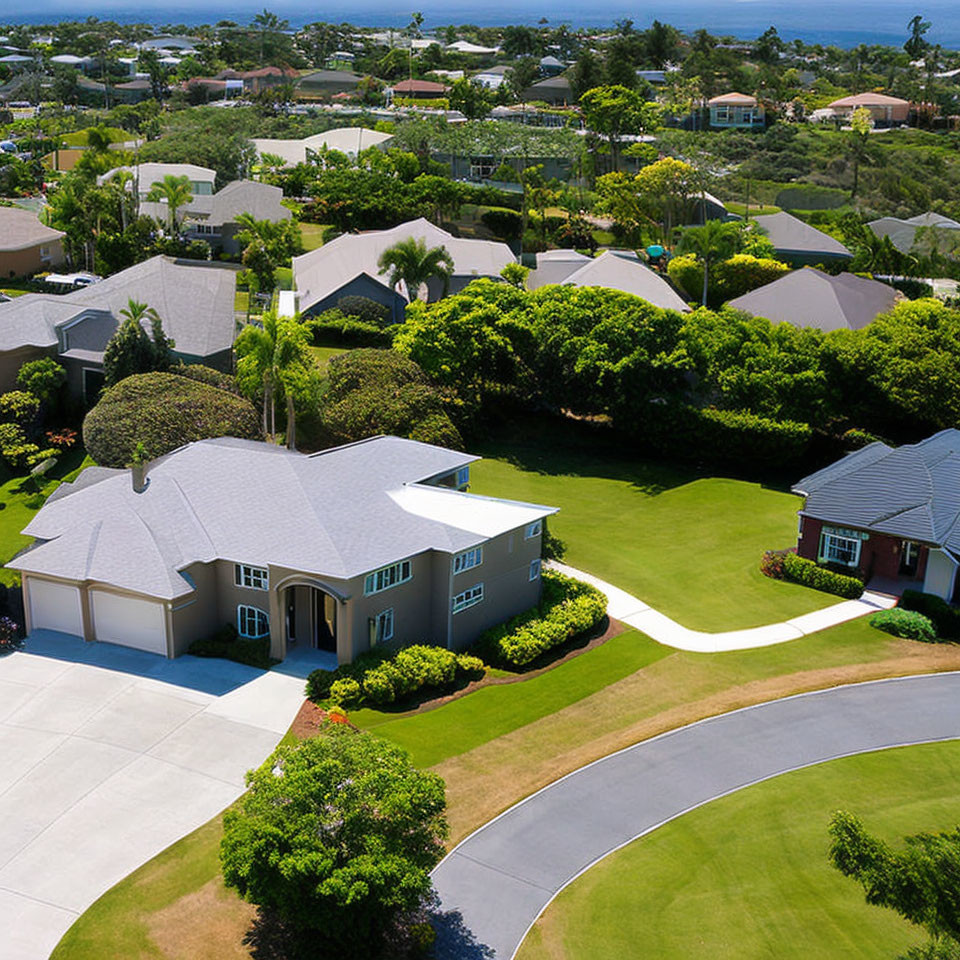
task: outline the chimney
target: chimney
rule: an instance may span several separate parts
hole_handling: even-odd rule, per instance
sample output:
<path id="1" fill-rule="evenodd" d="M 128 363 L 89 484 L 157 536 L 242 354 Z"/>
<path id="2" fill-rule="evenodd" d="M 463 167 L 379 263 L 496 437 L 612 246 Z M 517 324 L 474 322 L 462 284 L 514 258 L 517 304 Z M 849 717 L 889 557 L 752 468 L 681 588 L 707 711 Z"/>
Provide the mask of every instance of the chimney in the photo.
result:
<path id="1" fill-rule="evenodd" d="M 145 460 L 131 465 L 131 472 L 132 486 L 135 493 L 143 493 L 149 482 L 146 475 L 148 464 Z"/>

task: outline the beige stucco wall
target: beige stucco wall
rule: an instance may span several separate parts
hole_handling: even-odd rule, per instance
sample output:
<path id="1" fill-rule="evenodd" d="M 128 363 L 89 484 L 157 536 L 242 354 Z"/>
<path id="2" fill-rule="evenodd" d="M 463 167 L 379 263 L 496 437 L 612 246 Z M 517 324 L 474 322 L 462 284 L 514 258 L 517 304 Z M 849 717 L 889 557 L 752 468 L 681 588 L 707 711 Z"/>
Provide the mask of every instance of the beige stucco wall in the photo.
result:
<path id="1" fill-rule="evenodd" d="M 56 348 L 45 349 L 31 346 L 27 346 L 14 350 L 0 352 L 0 392 L 17 389 L 16 380 L 20 367 L 26 362 L 48 356 L 56 357 Z"/>
<path id="2" fill-rule="evenodd" d="M 209 637 L 223 625 L 219 618 L 217 605 L 216 574 L 213 564 L 196 563 L 185 569 L 196 585 L 196 592 L 189 597 L 179 599 L 172 604 L 172 652 L 175 657 L 186 653 L 189 647 L 194 641 Z"/>
<path id="3" fill-rule="evenodd" d="M 66 261 L 61 240 L 55 239 L 25 249 L 13 251 L 0 249 L 0 277 L 4 278 L 23 277 L 30 276 L 41 271 L 48 271 L 60 266 Z M 41 248 L 48 250 L 48 258 L 41 257 Z"/>

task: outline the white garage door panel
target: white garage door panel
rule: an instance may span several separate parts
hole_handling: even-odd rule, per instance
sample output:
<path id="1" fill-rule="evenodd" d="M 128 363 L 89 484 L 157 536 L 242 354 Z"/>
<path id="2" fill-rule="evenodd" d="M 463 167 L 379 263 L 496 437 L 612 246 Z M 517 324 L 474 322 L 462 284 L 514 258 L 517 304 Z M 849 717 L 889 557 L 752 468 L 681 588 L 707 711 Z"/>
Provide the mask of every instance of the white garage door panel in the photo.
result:
<path id="1" fill-rule="evenodd" d="M 83 630 L 79 587 L 30 577 L 28 583 L 32 630 L 47 629 L 82 636 Z"/>
<path id="2" fill-rule="evenodd" d="M 91 595 L 95 636 L 97 640 L 118 644 L 163 655 L 167 653 L 164 609 L 162 603 L 116 595 L 94 590 Z"/>

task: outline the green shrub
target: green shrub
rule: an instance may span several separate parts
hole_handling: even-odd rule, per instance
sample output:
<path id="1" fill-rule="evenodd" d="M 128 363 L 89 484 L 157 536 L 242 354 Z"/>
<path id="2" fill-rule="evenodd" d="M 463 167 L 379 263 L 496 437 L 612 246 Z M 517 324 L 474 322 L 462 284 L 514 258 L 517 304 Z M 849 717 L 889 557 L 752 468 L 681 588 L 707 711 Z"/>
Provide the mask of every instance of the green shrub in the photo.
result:
<path id="1" fill-rule="evenodd" d="M 786 579 L 826 592 L 849 599 L 857 599 L 862 595 L 864 587 L 863 581 L 855 577 L 835 572 L 819 565 L 815 562 L 789 552 L 784 558 L 783 567 Z"/>
<path id="2" fill-rule="evenodd" d="M 953 607 L 940 597 L 936 595 L 913 590 L 905 590 L 900 601 L 899 608 L 904 610 L 915 611 L 927 617 L 933 622 L 937 635 L 944 640 L 955 641 L 960 641 L 960 611 Z"/>
<path id="3" fill-rule="evenodd" d="M 761 560 L 760 569 L 764 575 L 774 579 L 785 579 L 784 563 L 788 550 L 767 550 L 763 555 Z"/>
<path id="4" fill-rule="evenodd" d="M 315 702 L 328 701 L 341 706 L 361 706 L 368 703 L 383 706 L 427 691 L 440 692 L 453 689 L 463 681 L 477 679 L 483 676 L 485 669 L 483 661 L 475 656 L 455 653 L 445 648 L 429 645 L 415 645 L 402 648 L 392 654 L 381 649 L 364 654 L 351 664 L 342 665 L 334 671 L 317 670 L 309 674 L 306 695 Z"/>
<path id="5" fill-rule="evenodd" d="M 852 428 L 845 431 L 840 438 L 842 446 L 846 449 L 850 450 L 862 448 L 880 440 L 880 438 L 867 431 L 856 428 Z"/>
<path id="6" fill-rule="evenodd" d="M 234 376 L 208 366 L 200 364 L 186 364 L 181 361 L 170 368 L 170 373 L 203 383 L 213 387 L 239 395 L 239 389 Z"/>
<path id="7" fill-rule="evenodd" d="M 191 655 L 203 658 L 221 658 L 265 670 L 270 668 L 275 662 L 270 655 L 270 637 L 254 639 L 238 637 L 236 628 L 231 624 L 227 624 L 210 637 L 195 641 L 186 651 Z"/>
<path id="8" fill-rule="evenodd" d="M 774 204 L 786 210 L 826 210 L 839 208 L 849 201 L 849 195 L 846 191 L 835 188 L 812 185 L 800 185 L 789 187 L 779 191 L 774 200 Z"/>
<path id="9" fill-rule="evenodd" d="M 199 381 L 169 373 L 156 372 L 130 376 L 105 391 L 96 406 L 88 412 L 83 425 L 84 443 L 89 454 L 102 466 L 123 467 L 131 463 L 136 446 L 141 442 L 149 459 L 154 459 L 192 441 L 228 435 L 252 440 L 261 439 L 259 419 L 254 406 L 242 397 Z"/>
<path id="10" fill-rule="evenodd" d="M 310 320 L 309 325 L 317 342 L 331 344 L 349 346 L 390 347 L 396 327 L 383 327 L 378 324 L 366 322 L 343 314 L 340 310 L 329 310 Z"/>
<path id="11" fill-rule="evenodd" d="M 505 208 L 495 207 L 485 211 L 481 216 L 482 223 L 497 237 L 507 241 L 520 239 L 522 228 L 522 217 L 519 212 Z"/>
<path id="12" fill-rule="evenodd" d="M 937 636 L 933 623 L 929 618 L 920 613 L 904 609 L 895 608 L 879 611 L 870 618 L 870 625 L 898 637 L 925 642 L 937 642 Z"/>
<path id="13" fill-rule="evenodd" d="M 349 295 L 338 298 L 337 309 L 345 316 L 353 318 L 363 323 L 370 324 L 380 328 L 387 326 L 392 322 L 392 311 L 389 307 L 370 298 L 356 295 Z"/>
<path id="14" fill-rule="evenodd" d="M 545 570 L 542 575 L 543 593 L 539 606 L 514 617 L 503 624 L 486 631 L 477 642 L 476 647 L 486 659 L 515 667 L 526 666 L 551 649 L 587 632 L 599 624 L 606 614 L 607 599 L 603 593 L 590 585 L 550 570 Z"/>

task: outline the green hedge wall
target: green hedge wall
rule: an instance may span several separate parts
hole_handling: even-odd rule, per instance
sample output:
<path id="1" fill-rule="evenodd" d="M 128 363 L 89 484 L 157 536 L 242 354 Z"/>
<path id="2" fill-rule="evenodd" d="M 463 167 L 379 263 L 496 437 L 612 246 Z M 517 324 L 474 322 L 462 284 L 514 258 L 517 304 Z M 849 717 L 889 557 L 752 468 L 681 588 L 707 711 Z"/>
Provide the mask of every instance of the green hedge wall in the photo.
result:
<path id="1" fill-rule="evenodd" d="M 858 578 L 837 573 L 821 566 L 811 560 L 789 553 L 783 558 L 783 571 L 786 579 L 848 599 L 857 599 L 863 594 L 864 584 Z"/>

